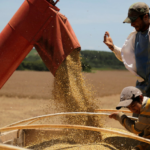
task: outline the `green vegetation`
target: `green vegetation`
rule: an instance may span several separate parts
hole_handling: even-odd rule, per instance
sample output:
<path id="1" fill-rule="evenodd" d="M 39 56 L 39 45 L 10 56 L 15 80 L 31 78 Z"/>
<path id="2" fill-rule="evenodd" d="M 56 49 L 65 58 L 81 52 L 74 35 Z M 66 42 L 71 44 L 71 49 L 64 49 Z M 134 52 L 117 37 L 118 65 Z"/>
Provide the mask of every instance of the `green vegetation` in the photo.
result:
<path id="1" fill-rule="evenodd" d="M 85 51 L 81 51 L 82 61 L 83 64 L 85 64 L 85 66 L 89 66 L 85 68 L 91 67 L 90 68 L 93 70 L 93 69 L 96 70 L 112 70 L 116 69 L 121 70 L 125 69 L 125 68 L 122 62 L 117 59 L 115 55 L 111 52 L 98 51 L 90 50 L 83 50 Z"/>
<path id="2" fill-rule="evenodd" d="M 93 70 L 112 70 L 116 69 L 120 70 L 125 69 L 125 68 L 122 62 L 119 61 L 112 52 L 97 51 L 91 50 L 83 50 L 85 51 L 81 51 L 81 55 L 82 69 L 83 71 L 90 72 Z M 19 66 L 17 69 L 18 70 L 29 70 L 44 71 L 48 71 L 47 67 L 45 65 L 39 55 L 35 49 L 33 49 L 27 56 Z"/>
<path id="3" fill-rule="evenodd" d="M 28 70 L 43 71 L 48 71 L 47 67 L 46 67 L 41 58 L 35 49 L 32 49 L 34 50 L 30 50 L 32 51 L 30 52 L 19 66 L 17 69 L 18 70 Z"/>

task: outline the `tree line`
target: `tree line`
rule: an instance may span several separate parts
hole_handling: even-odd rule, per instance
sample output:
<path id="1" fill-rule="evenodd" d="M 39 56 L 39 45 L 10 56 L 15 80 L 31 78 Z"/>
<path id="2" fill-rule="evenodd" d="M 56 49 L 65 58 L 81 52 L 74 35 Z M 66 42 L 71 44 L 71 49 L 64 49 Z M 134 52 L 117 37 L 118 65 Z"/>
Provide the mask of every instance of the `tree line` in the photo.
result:
<path id="1" fill-rule="evenodd" d="M 91 69 L 107 70 L 114 69 L 118 69 L 120 70 L 125 69 L 125 68 L 122 62 L 119 61 L 112 52 L 97 51 L 91 50 L 83 50 L 79 53 L 81 53 L 81 57 L 82 69 L 84 71 L 90 72 L 93 70 Z M 47 68 L 38 54 L 34 48 L 27 56 L 19 66 L 17 69 L 18 70 L 27 70 L 44 71 L 48 71 L 48 69 Z"/>
<path id="2" fill-rule="evenodd" d="M 100 51 L 88 50 L 83 50 L 85 51 L 81 51 L 82 61 L 83 66 L 84 64 L 90 68 L 98 69 L 103 70 L 118 69 L 120 70 L 125 69 L 125 68 L 122 62 L 118 60 L 114 54 L 115 53 L 109 52 Z"/>

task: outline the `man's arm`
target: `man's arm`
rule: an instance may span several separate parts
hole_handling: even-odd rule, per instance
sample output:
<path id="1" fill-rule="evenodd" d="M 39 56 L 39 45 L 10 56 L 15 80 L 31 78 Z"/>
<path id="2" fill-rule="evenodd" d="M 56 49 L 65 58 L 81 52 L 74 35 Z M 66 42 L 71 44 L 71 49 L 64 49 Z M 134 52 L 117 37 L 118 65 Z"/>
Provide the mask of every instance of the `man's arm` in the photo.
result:
<path id="1" fill-rule="evenodd" d="M 115 55 L 118 59 L 118 60 L 122 61 L 121 52 L 121 48 L 118 47 L 113 44 L 113 41 L 111 37 L 110 36 L 109 32 L 105 32 L 104 39 L 104 41 L 103 41 L 108 47 Z"/>
<path id="2" fill-rule="evenodd" d="M 122 61 L 121 52 L 121 48 L 116 46 L 117 45 L 114 45 L 114 49 L 113 52 L 118 59 L 118 60 Z"/>
<path id="3" fill-rule="evenodd" d="M 135 134 L 139 134 L 143 132 L 142 131 L 148 126 L 145 124 L 143 124 L 139 122 L 139 119 L 138 121 L 134 121 L 127 117 L 124 113 L 120 112 L 121 113 L 116 112 L 118 113 L 114 113 L 109 116 L 109 117 L 119 121 L 127 130 Z"/>

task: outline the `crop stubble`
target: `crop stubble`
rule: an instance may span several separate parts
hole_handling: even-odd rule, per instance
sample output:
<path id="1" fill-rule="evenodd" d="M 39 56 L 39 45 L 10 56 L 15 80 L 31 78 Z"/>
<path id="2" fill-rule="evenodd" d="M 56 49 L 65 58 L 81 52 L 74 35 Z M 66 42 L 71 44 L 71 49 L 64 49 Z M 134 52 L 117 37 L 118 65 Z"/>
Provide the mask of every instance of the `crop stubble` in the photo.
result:
<path id="1" fill-rule="evenodd" d="M 48 72 L 35 72 L 29 71 L 31 72 L 25 71 L 27 72 L 16 71 L 13 75 L 1 90 L 0 92 L 0 96 L 10 97 L 27 98 L 30 100 L 34 99 L 38 101 L 38 99 L 47 99 L 52 98 L 57 99 L 56 107 L 58 106 L 60 111 L 62 109 L 68 111 L 92 111 L 97 107 L 90 107 L 92 106 L 96 106 L 96 101 L 93 101 L 93 105 L 90 100 L 94 98 L 91 94 L 87 88 L 89 83 L 93 85 L 93 89 L 97 91 L 96 96 L 98 97 L 112 95 L 119 94 L 124 87 L 131 85 L 135 85 L 135 78 L 126 71 L 99 71 L 96 73 L 85 73 L 81 74 L 81 68 L 79 60 L 79 55 L 73 54 L 71 55 L 75 58 L 74 60 L 69 56 L 62 65 L 63 67 L 57 72 L 56 76 L 63 77 L 67 77 L 64 84 L 61 83 L 62 85 L 67 87 L 67 89 L 63 87 L 55 81 L 54 87 L 55 91 L 53 91 L 53 96 L 49 94 L 53 88 L 52 84 L 54 80 L 53 76 Z M 79 124 L 90 125 L 94 125 L 98 126 L 98 123 L 95 118 L 84 117 L 71 117 L 67 118 L 68 123 L 72 124 L 76 123 Z M 63 102 L 63 108 L 59 107 L 59 102 Z M 76 135 L 79 141 L 77 132 L 73 132 L 72 136 Z M 69 65 L 74 65 L 73 70 L 70 70 Z M 58 82 L 63 79 L 57 77 Z M 84 136 L 88 133 L 79 133 Z M 66 69 L 67 60 L 69 63 Z M 84 78 L 87 81 L 85 86 Z M 69 88 L 69 84 L 72 85 L 71 89 Z M 72 81 L 72 83 L 68 82 L 68 79 Z M 78 64 L 74 63 L 78 60 Z M 94 124 L 92 124 L 94 119 L 95 119 Z M 67 68 L 70 72 L 66 71 Z M 61 89 L 58 88 L 63 89 L 61 94 Z M 75 69 L 77 66 L 77 70 Z"/>
<path id="2" fill-rule="evenodd" d="M 51 90 L 52 92 L 54 78 L 50 72 L 27 71 L 15 71 L 13 74 L 5 84 L 0 91 L 0 96 L 13 97 L 23 98 L 38 99 L 47 99 L 52 98 Z M 124 87 L 129 86 L 135 86 L 136 78 L 127 71 L 119 71 L 116 70 L 112 71 L 98 71 L 95 73 L 83 73 L 83 76 L 87 83 L 91 84 L 96 91 L 96 95 L 97 97 L 108 96 L 119 94 Z"/>

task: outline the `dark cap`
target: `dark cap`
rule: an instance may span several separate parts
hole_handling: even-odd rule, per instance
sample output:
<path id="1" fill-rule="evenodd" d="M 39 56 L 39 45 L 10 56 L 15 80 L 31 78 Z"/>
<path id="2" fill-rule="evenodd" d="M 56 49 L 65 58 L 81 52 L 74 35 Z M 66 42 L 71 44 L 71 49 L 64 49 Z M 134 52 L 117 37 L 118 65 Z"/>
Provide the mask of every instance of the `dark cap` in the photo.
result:
<path id="1" fill-rule="evenodd" d="M 127 87 L 125 87 L 122 91 L 120 97 L 120 102 L 117 106 L 116 109 L 120 109 L 122 107 L 126 107 L 130 105 L 133 101 L 133 98 L 135 98 L 141 95 L 142 95 L 142 93 L 138 88 L 131 86 Z"/>
<path id="2" fill-rule="evenodd" d="M 125 23 L 130 23 L 135 21 L 139 16 L 149 13 L 149 6 L 145 3 L 141 2 L 137 2 L 137 3 L 132 4 L 129 9 L 128 12 L 128 17 L 122 22 Z"/>

